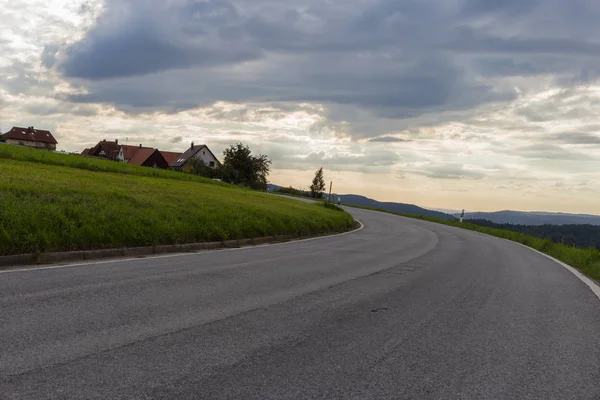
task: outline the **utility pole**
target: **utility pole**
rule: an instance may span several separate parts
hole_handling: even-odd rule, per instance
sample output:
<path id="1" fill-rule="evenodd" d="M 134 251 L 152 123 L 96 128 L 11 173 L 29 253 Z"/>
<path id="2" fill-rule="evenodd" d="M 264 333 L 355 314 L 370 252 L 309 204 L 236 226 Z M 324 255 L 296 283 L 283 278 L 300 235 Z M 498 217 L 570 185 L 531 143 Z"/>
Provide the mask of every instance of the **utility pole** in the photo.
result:
<path id="1" fill-rule="evenodd" d="M 330 181 L 330 186 L 329 195 L 329 199 L 328 199 L 331 203 L 331 197 L 332 185 L 332 181 Z"/>
<path id="2" fill-rule="evenodd" d="M 465 210 L 463 209 L 461 213 L 460 220 L 461 224 L 463 221 Z"/>

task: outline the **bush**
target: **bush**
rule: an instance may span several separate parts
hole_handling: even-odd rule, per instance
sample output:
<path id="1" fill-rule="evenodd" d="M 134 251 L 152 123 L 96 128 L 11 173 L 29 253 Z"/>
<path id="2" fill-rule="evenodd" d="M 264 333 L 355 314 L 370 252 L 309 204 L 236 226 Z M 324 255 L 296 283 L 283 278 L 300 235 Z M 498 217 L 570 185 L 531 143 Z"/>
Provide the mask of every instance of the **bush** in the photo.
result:
<path id="1" fill-rule="evenodd" d="M 223 179 L 223 174 L 220 166 L 216 167 L 217 168 L 212 168 L 206 165 L 202 160 L 193 158 L 195 159 L 190 160 L 188 166 L 190 170 L 185 172 L 187 172 L 210 179 Z"/>
<path id="2" fill-rule="evenodd" d="M 326 202 L 323 202 L 325 208 L 331 209 L 337 211 L 345 211 L 340 207 L 339 207 L 333 203 L 328 201 L 324 201 Z"/>
<path id="3" fill-rule="evenodd" d="M 294 188 L 290 186 L 286 188 L 282 187 L 279 191 L 279 193 L 295 196 L 311 197 L 310 193 L 302 191 L 302 190 Z"/>

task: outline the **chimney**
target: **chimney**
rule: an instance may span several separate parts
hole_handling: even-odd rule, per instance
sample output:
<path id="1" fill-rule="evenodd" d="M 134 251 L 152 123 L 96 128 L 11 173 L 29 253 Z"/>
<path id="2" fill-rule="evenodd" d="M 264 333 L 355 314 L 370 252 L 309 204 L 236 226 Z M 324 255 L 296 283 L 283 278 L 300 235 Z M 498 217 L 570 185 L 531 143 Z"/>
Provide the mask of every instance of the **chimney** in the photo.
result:
<path id="1" fill-rule="evenodd" d="M 142 148 L 142 144 L 139 144 L 139 147 Z"/>
<path id="2" fill-rule="evenodd" d="M 118 144 L 118 139 L 116 139 L 115 142 L 115 144 L 119 145 Z"/>
<path id="3" fill-rule="evenodd" d="M 106 142 L 106 139 L 103 139 L 103 142 Z"/>
<path id="4" fill-rule="evenodd" d="M 191 142 L 191 149 L 194 149 L 194 142 Z"/>

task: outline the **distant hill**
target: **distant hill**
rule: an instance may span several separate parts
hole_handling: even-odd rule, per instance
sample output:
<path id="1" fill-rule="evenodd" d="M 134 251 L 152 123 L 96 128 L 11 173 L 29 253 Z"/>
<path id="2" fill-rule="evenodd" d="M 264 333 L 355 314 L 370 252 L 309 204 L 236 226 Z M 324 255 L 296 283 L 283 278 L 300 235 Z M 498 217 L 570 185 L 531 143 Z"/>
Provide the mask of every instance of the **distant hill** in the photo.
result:
<path id="1" fill-rule="evenodd" d="M 455 216 L 441 212 L 422 208 L 412 204 L 408 204 L 391 202 L 380 202 L 364 196 L 351 194 L 340 194 L 334 193 L 331 198 L 336 199 L 339 195 L 343 204 L 367 207 L 378 208 L 393 212 L 425 216 L 430 217 L 439 218 L 447 220 L 456 220 Z M 277 192 L 285 187 L 269 183 L 267 186 L 267 190 L 271 192 Z"/>
<path id="2" fill-rule="evenodd" d="M 350 194 L 341 194 L 340 196 L 343 204 L 377 208 L 386 209 L 384 210 L 395 212 L 409 214 L 419 215 L 444 219 L 447 220 L 454 220 L 457 219 L 453 216 L 442 212 L 425 209 L 412 204 L 408 204 L 392 202 L 380 202 L 363 196 Z"/>
<path id="3" fill-rule="evenodd" d="M 581 214 L 551 213 L 545 212 L 530 212 L 508 211 L 500 211 L 496 212 L 483 212 L 465 213 L 465 220 L 486 220 L 498 224 L 529 225 L 600 225 L 600 216 Z M 460 214 L 455 214 L 456 218 Z"/>

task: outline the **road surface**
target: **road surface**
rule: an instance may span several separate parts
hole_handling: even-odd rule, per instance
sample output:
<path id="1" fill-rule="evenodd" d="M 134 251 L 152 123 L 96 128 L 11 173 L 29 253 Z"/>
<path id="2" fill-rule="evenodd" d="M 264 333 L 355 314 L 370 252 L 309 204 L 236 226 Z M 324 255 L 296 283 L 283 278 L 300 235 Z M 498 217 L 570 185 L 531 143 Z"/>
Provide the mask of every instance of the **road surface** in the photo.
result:
<path id="1" fill-rule="evenodd" d="M 558 264 L 519 245 L 473 232 L 371 211 L 350 209 L 366 228 L 348 235 L 265 247 L 111 262 L 64 268 L 0 272 L 0 399 L 8 399 L 371 399 L 600 399 L 600 302 L 580 280 Z"/>

